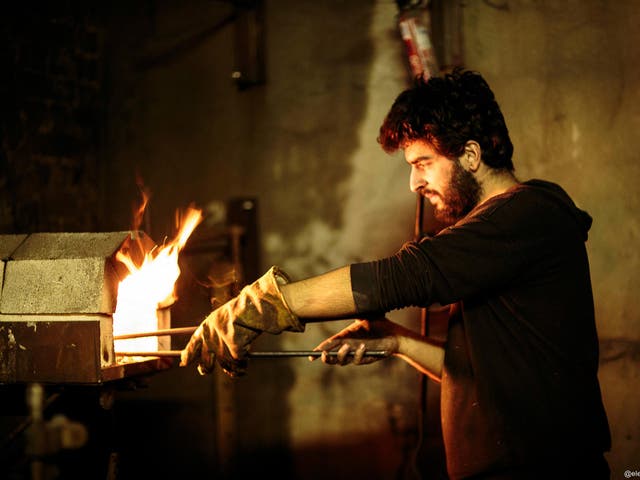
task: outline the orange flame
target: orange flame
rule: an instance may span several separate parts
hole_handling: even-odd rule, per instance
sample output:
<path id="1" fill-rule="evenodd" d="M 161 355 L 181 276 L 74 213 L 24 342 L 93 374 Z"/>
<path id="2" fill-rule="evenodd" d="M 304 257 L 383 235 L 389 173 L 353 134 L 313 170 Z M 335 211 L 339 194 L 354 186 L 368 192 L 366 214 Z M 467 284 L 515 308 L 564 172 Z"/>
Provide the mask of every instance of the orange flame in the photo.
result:
<path id="1" fill-rule="evenodd" d="M 126 266 L 130 273 L 119 283 L 116 308 L 113 318 L 113 335 L 151 331 L 158 330 L 158 306 L 169 305 L 175 301 L 175 284 L 180 274 L 178 262 L 178 254 L 184 247 L 189 237 L 202 220 L 202 210 L 190 208 L 184 214 L 175 238 L 171 242 L 147 252 L 141 265 L 137 266 L 130 256 L 118 251 L 116 258 Z M 133 339 L 117 340 L 113 343 L 115 351 L 158 351 L 158 337 L 143 337 Z"/>

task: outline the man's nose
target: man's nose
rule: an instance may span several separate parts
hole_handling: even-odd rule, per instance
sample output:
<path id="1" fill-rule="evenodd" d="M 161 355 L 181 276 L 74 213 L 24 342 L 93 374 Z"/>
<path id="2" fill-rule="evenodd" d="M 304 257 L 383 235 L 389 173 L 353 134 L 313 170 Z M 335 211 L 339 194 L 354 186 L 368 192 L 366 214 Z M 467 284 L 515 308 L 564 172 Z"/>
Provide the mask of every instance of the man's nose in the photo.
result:
<path id="1" fill-rule="evenodd" d="M 413 193 L 417 192 L 427 184 L 425 180 L 413 166 L 410 174 L 410 189 Z"/>

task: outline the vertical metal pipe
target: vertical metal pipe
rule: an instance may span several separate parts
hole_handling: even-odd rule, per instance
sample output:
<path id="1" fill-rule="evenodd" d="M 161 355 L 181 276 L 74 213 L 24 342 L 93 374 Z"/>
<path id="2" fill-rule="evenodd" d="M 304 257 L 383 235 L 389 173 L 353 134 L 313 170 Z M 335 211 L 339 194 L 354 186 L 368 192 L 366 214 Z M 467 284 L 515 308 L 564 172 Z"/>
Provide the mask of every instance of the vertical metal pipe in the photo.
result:
<path id="1" fill-rule="evenodd" d="M 42 452 L 42 446 L 44 442 L 43 407 L 43 402 L 44 390 L 42 385 L 38 383 L 28 384 L 27 393 L 27 402 L 32 422 L 31 427 L 32 431 L 29 437 L 29 450 L 32 455 L 30 467 L 31 467 L 31 476 L 32 480 L 44 480 L 44 464 L 40 456 Z"/>
<path id="2" fill-rule="evenodd" d="M 426 374 L 420 375 L 419 398 L 419 437 L 418 444 L 416 448 L 416 455 L 420 455 L 420 450 L 423 446 L 422 443 L 425 436 L 425 431 L 427 420 L 427 396 L 428 378 Z M 424 198 L 419 192 L 417 195 L 415 220 L 414 229 L 414 237 L 415 241 L 420 241 L 424 235 Z M 429 311 L 427 306 L 420 309 L 420 334 L 427 337 L 429 329 Z"/>

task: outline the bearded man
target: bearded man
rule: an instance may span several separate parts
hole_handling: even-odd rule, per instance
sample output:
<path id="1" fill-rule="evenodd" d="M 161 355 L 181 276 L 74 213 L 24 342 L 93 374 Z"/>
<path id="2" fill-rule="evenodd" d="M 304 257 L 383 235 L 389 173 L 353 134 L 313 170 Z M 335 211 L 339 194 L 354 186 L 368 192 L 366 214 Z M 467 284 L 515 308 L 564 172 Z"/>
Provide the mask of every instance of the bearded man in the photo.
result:
<path id="1" fill-rule="evenodd" d="M 592 217 L 576 206 L 561 186 L 542 180 L 519 181 L 513 174 L 513 147 L 500 109 L 487 82 L 476 72 L 457 70 L 445 76 L 419 80 L 396 98 L 380 129 L 379 142 L 387 153 L 401 149 L 410 168 L 410 188 L 427 198 L 444 228 L 434 236 L 407 243 L 390 258 L 344 266 L 318 276 L 293 282 L 276 266 L 204 320 L 182 353 L 182 365 L 197 362 L 201 373 L 211 372 L 216 360 L 231 376 L 244 374 L 250 343 L 262 332 L 303 331 L 306 322 L 359 317 L 352 325 L 317 346 L 326 364 L 365 364 L 379 360 L 366 352 L 380 350 L 400 358 L 441 384 L 441 417 L 449 478 L 500 479 L 609 478 L 609 469 L 603 453 L 610 449 L 610 434 L 598 380 L 598 342 L 588 259 L 585 244 Z M 442 344 L 383 318 L 386 311 L 412 306 L 426 307 L 435 303 L 450 306 L 447 341 Z"/>

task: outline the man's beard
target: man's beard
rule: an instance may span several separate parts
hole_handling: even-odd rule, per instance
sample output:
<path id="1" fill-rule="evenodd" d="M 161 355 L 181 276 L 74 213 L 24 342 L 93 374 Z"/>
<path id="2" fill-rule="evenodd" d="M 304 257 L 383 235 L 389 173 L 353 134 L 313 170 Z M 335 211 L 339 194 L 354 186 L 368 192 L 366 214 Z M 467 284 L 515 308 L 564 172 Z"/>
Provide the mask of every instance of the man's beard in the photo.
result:
<path id="1" fill-rule="evenodd" d="M 449 182 L 441 196 L 443 205 L 441 208 L 434 206 L 434 215 L 437 220 L 446 226 L 454 224 L 468 213 L 476 206 L 479 201 L 481 193 L 481 186 L 472 173 L 464 169 L 457 160 L 454 160 L 453 171 Z"/>

